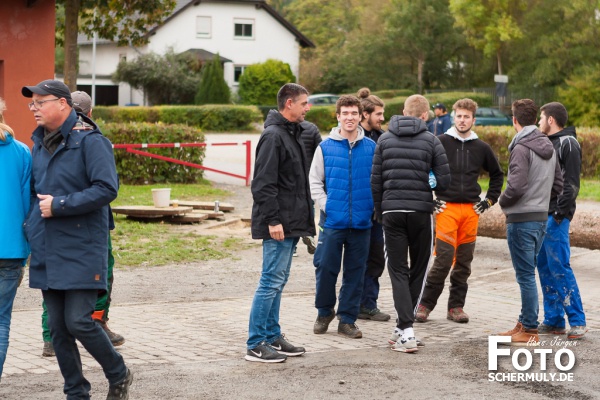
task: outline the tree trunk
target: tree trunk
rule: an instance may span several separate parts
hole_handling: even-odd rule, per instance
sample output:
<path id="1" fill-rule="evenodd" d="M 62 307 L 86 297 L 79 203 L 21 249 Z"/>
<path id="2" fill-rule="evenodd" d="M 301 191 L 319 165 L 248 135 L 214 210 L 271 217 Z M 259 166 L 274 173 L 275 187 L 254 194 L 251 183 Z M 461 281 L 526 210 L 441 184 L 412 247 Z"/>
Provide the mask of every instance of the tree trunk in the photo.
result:
<path id="1" fill-rule="evenodd" d="M 419 57 L 418 61 L 417 59 L 418 65 L 418 93 L 422 95 L 423 93 L 423 71 L 424 61 L 424 57 Z"/>
<path id="2" fill-rule="evenodd" d="M 64 82 L 72 92 L 77 90 L 77 77 L 78 55 L 77 39 L 78 33 L 78 19 L 81 6 L 81 0 L 65 0 L 65 34 L 64 43 L 65 57 L 63 74 L 64 72 Z"/>
<path id="3" fill-rule="evenodd" d="M 501 51 L 499 50 L 497 51 L 497 55 L 498 73 L 500 75 L 502 75 L 502 68 L 501 55 Z"/>

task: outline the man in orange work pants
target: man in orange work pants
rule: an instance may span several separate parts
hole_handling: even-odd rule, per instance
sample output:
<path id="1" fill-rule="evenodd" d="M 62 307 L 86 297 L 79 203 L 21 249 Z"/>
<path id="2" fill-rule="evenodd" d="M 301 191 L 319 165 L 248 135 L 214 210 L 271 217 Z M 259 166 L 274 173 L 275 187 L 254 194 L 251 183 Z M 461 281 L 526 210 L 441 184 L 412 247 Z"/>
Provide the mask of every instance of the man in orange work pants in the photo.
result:
<path id="1" fill-rule="evenodd" d="M 425 322 L 437 303 L 439 297 L 443 291 L 446 278 L 450 272 L 450 288 L 447 319 L 461 323 L 469 322 L 469 317 L 463 310 L 465 303 L 475 246 L 479 219 L 479 215 L 496 203 L 501 192 L 504 176 L 497 159 L 489 145 L 481 140 L 471 129 L 474 125 L 477 103 L 470 99 L 460 99 L 452 106 L 455 112 L 454 127 L 438 137 L 446 151 L 451 172 L 451 183 L 446 191 L 436 191 L 436 233 L 435 246 L 436 258 L 428 274 L 424 291 L 414 319 L 419 322 Z M 483 171 L 488 172 L 490 177 L 489 189 L 484 200 L 480 199 L 481 189 L 478 183 L 479 174 Z"/>

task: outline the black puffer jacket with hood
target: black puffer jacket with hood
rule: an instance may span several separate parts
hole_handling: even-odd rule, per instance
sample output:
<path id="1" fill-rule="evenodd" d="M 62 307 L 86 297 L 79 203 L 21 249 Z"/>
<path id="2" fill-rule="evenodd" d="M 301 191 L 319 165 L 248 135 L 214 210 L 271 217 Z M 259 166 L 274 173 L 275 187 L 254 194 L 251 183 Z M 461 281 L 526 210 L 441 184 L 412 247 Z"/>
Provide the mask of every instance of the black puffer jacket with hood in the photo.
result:
<path id="1" fill-rule="evenodd" d="M 432 169 L 437 181 L 436 189 L 445 190 L 450 186 L 450 170 L 444 148 L 439 139 L 429 132 L 424 121 L 415 117 L 403 116 L 393 116 L 390 121 L 388 131 L 380 137 L 375 152 L 372 170 L 371 183 L 376 215 L 378 216 L 387 211 L 404 211 L 433 212 L 434 208 L 432 190 L 428 181 L 429 173 Z"/>

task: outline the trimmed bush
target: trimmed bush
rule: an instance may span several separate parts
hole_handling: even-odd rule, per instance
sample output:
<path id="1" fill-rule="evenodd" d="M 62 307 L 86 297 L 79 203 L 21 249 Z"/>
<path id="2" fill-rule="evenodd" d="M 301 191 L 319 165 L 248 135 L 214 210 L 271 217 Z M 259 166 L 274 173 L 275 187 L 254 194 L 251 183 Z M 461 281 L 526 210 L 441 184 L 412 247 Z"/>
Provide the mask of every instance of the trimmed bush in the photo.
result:
<path id="1" fill-rule="evenodd" d="M 217 53 L 212 60 L 206 63 L 203 68 L 201 74 L 201 79 L 198 91 L 195 97 L 195 103 L 204 105 L 207 104 L 229 104 L 231 95 L 230 89 L 224 78 L 220 60 L 219 53 Z"/>
<path id="2" fill-rule="evenodd" d="M 466 92 L 444 92 L 440 93 L 433 93 L 425 95 L 432 107 L 436 103 L 440 102 L 447 106 L 448 112 L 450 112 L 454 103 L 458 100 L 464 98 L 469 98 L 473 100 L 477 103 L 479 107 L 491 107 L 493 104 L 492 97 L 489 95 L 484 93 Z"/>
<path id="3" fill-rule="evenodd" d="M 262 116 L 258 108 L 254 106 L 226 105 L 206 105 L 204 106 L 165 106 L 145 107 L 141 106 L 125 107 L 106 107 L 100 106 L 93 109 L 94 117 L 109 122 L 121 123 L 134 122 L 142 122 L 153 123 L 160 122 L 166 124 L 182 124 L 198 128 L 204 131 L 241 131 L 254 130 L 253 124 L 262 122 Z"/>
<path id="4" fill-rule="evenodd" d="M 336 116 L 336 106 L 312 106 L 308 113 L 306 115 L 305 119 L 310 122 L 314 123 L 319 129 L 322 134 L 328 134 L 332 128 L 338 125 L 338 122 Z"/>
<path id="5" fill-rule="evenodd" d="M 414 93 L 414 91 L 410 89 L 389 89 L 387 90 L 383 90 L 372 92 L 372 94 L 379 97 L 384 100 L 389 99 L 400 96 L 404 96 L 407 97 Z"/>
<path id="6" fill-rule="evenodd" d="M 130 184 L 175 183 L 195 183 L 203 177 L 203 170 L 172 163 L 144 156 L 129 153 L 124 149 L 114 149 L 117 170 L 121 183 Z M 204 134 L 197 128 L 184 125 L 169 125 L 133 122 L 129 123 L 110 123 L 98 121 L 101 131 L 114 144 L 165 143 L 185 143 L 204 142 Z M 197 164 L 202 164 L 205 152 L 205 147 L 188 147 L 184 148 L 174 148 L 138 149 L 143 151 Z"/>
<path id="7" fill-rule="evenodd" d="M 291 70 L 290 65 L 279 60 L 269 59 L 263 63 L 253 64 L 246 67 L 239 79 L 239 85 L 238 94 L 243 104 L 251 104 L 256 105 L 277 103 L 277 93 L 284 84 L 297 81 Z"/>

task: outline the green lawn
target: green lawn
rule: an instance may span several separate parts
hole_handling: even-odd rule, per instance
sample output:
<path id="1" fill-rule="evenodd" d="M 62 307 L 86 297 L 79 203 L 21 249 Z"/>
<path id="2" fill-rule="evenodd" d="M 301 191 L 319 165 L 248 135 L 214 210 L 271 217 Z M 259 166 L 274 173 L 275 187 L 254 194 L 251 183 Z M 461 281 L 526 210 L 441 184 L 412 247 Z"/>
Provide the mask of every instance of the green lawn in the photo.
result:
<path id="1" fill-rule="evenodd" d="M 587 200 L 600 202 L 600 180 L 581 179 L 581 184 L 580 191 L 578 197 L 579 200 Z M 489 181 L 487 177 L 478 181 L 483 191 L 487 191 Z M 503 185 L 503 191 L 506 186 L 506 179 Z"/>
<path id="2" fill-rule="evenodd" d="M 227 238 L 199 235 L 195 233 L 182 233 L 175 225 L 159 222 L 142 222 L 130 220 L 124 216 L 115 214 L 116 229 L 112 232 L 113 252 L 117 267 L 122 266 L 136 267 L 141 266 L 158 266 L 173 263 L 181 263 L 223 258 L 231 256 L 233 251 L 243 246 L 241 239 L 233 237 Z M 226 191 L 214 188 L 208 180 L 197 184 L 126 185 L 121 185 L 118 198 L 110 205 L 116 206 L 123 205 L 152 205 L 151 188 L 171 187 L 171 199 L 205 201 L 226 200 L 230 193 Z"/>

